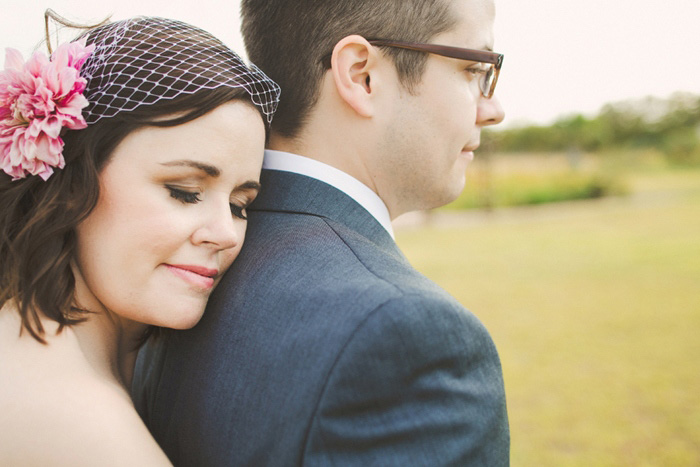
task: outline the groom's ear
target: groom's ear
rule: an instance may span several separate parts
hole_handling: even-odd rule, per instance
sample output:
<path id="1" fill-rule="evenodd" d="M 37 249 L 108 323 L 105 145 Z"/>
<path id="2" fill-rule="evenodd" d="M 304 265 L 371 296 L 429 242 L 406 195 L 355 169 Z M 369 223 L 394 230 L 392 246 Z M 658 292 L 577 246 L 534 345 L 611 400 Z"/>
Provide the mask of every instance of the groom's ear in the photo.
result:
<path id="1" fill-rule="evenodd" d="M 331 58 L 331 72 L 339 97 L 359 115 L 363 117 L 372 117 L 376 109 L 376 92 L 380 75 L 378 66 L 381 52 L 360 35 L 350 35 L 340 40 L 334 47 Z"/>

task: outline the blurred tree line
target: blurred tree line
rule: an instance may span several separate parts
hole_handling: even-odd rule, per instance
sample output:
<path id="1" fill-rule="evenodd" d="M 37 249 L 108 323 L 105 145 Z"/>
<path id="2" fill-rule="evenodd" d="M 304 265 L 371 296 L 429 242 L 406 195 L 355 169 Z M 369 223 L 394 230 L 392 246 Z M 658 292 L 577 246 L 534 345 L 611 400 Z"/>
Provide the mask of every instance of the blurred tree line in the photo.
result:
<path id="1" fill-rule="evenodd" d="M 544 152 L 567 151 L 600 152 L 607 150 L 638 148 L 654 148 L 661 152 L 672 162 L 682 164 L 700 164 L 700 96 L 684 93 L 677 93 L 667 99 L 648 97 L 640 100 L 626 101 L 605 105 L 595 117 L 590 118 L 579 114 L 560 118 L 549 126 L 526 126 L 501 130 L 490 130 L 483 136 L 489 151 L 500 152 Z"/>

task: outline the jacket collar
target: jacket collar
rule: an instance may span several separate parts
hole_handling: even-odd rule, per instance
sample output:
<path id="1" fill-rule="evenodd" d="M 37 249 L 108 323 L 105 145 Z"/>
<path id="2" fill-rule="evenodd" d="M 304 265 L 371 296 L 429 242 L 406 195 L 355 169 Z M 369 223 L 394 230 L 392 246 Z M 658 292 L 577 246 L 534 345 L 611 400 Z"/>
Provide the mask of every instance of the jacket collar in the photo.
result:
<path id="1" fill-rule="evenodd" d="M 261 175 L 261 182 L 262 188 L 255 201 L 247 210 L 252 211 L 268 211 L 302 213 L 322 217 L 339 223 L 362 235 L 381 247 L 401 253 L 390 235 L 370 213 L 353 199 L 341 191 L 326 183 L 304 175 L 283 171 L 263 169 Z"/>

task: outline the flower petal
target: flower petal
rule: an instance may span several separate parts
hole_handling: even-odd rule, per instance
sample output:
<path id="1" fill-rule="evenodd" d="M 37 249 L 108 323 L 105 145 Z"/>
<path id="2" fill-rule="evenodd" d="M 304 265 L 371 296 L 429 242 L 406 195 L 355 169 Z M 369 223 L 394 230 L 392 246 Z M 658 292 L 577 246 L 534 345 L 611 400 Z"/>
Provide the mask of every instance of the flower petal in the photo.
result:
<path id="1" fill-rule="evenodd" d="M 5 58 L 5 69 L 10 70 L 21 71 L 24 67 L 24 59 L 21 53 L 17 49 L 11 48 L 7 48 Z"/>
<path id="2" fill-rule="evenodd" d="M 63 128 L 75 130 L 87 127 L 81 111 L 90 104 L 83 94 L 87 82 L 80 74 L 79 69 L 94 50 L 94 45 L 86 46 L 83 40 L 59 46 L 50 59 L 40 52 L 34 53 L 26 63 L 20 52 L 14 49 L 6 49 L 5 70 L 0 72 L 0 168 L 15 179 L 23 178 L 29 175 L 38 175 L 45 180 L 54 172 L 54 168 L 64 168 L 65 160 L 62 153 L 64 144 L 60 136 Z"/>

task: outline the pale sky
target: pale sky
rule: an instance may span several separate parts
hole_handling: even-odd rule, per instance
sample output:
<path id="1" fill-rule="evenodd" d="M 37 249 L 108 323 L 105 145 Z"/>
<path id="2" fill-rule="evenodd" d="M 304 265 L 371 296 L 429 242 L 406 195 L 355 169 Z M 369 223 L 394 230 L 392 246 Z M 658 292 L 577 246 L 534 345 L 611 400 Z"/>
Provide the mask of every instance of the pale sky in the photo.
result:
<path id="1" fill-rule="evenodd" d="M 497 13 L 495 50 L 505 54 L 504 64 L 496 93 L 506 112 L 505 124 L 511 125 L 523 122 L 549 123 L 559 116 L 574 113 L 594 114 L 606 103 L 651 95 L 664 98 L 677 91 L 700 93 L 700 0 L 496 0 Z M 176 2 L 172 0 L 127 0 L 113 1 L 75 0 L 0 0 L 0 47 L 3 51 L 0 60 L 4 60 L 4 47 L 15 47 L 27 56 L 43 36 L 43 12 L 47 7 L 81 23 L 103 19 L 111 13 L 114 20 L 137 15 L 157 15 L 186 21 L 211 32 L 244 56 L 239 30 L 238 0 L 199 0 Z"/>

